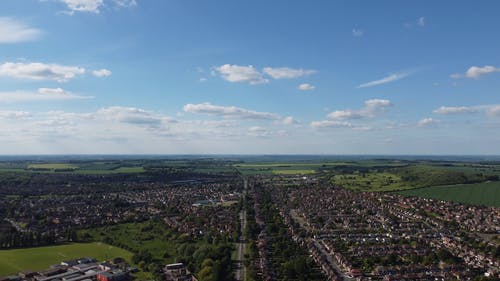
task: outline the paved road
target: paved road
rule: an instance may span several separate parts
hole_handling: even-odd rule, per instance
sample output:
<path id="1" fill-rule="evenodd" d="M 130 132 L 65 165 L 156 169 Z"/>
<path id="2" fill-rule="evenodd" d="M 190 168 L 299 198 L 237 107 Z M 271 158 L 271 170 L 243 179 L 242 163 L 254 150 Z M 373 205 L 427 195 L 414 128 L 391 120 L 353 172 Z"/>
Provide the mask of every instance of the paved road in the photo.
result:
<path id="1" fill-rule="evenodd" d="M 235 279 L 239 281 L 244 280 L 246 280 L 246 268 L 243 263 L 245 251 L 246 251 L 245 242 L 243 234 L 243 230 L 245 229 L 246 225 L 246 211 L 244 207 L 239 213 L 240 225 L 241 223 L 240 228 L 241 228 L 239 240 L 237 246 L 238 253 L 235 274 Z M 246 195 L 248 183 L 246 178 L 244 178 L 244 196 Z"/>

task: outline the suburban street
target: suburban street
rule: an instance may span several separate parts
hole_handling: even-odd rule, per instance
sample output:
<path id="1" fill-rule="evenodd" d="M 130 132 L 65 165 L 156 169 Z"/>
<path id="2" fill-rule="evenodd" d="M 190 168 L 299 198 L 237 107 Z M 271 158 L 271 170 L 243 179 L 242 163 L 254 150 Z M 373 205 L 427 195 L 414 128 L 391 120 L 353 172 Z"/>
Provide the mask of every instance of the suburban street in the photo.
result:
<path id="1" fill-rule="evenodd" d="M 243 263 L 245 251 L 246 251 L 244 235 L 243 234 L 243 230 L 245 229 L 246 223 L 246 211 L 244 207 L 243 207 L 239 214 L 241 228 L 239 240 L 237 246 L 237 251 L 238 251 L 236 264 L 235 279 L 238 280 L 246 280 L 246 268 Z M 248 182 L 246 178 L 244 178 L 244 189 L 243 196 L 245 196 L 247 191 Z"/>

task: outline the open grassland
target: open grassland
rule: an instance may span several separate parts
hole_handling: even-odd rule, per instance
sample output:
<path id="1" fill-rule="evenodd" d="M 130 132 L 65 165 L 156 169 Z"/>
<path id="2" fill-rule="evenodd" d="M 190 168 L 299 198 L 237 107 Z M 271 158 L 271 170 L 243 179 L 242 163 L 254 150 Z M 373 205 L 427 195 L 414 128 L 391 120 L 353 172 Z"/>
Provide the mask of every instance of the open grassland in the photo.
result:
<path id="1" fill-rule="evenodd" d="M 422 188 L 396 192 L 399 194 L 407 196 L 414 196 L 426 198 L 464 203 L 476 205 L 482 205 L 500 207 L 500 182 L 485 182 L 487 183 L 468 184 L 441 186 Z"/>
<path id="2" fill-rule="evenodd" d="M 4 250 L 0 250 L 0 276 L 4 276 L 26 270 L 41 270 L 49 268 L 53 264 L 58 264 L 62 261 L 83 257 L 93 257 L 101 261 L 117 257 L 121 257 L 130 262 L 132 254 L 125 250 L 99 242 L 93 243 L 75 243 L 71 244 L 54 246 L 31 248 Z"/>
<path id="3" fill-rule="evenodd" d="M 388 191 L 406 189 L 414 187 L 404 184 L 400 176 L 391 173 L 383 172 L 378 172 L 376 173 L 360 173 L 341 175 L 335 175 L 333 178 L 333 183 L 336 185 L 353 190 L 366 191 Z"/>

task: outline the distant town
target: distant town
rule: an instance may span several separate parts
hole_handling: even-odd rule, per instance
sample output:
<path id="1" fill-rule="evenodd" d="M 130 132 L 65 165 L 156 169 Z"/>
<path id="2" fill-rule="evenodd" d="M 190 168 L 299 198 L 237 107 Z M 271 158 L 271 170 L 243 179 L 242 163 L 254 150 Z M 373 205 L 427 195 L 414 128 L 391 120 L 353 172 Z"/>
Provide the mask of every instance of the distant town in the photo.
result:
<path id="1" fill-rule="evenodd" d="M 91 281 L 158 280 L 453 280 L 498 280 L 500 275 L 500 162 L 479 160 L 475 161 L 405 159 L 299 160 L 179 159 L 155 159 L 34 161 L 11 159 L 0 164 L 0 269 L 1 281 Z"/>

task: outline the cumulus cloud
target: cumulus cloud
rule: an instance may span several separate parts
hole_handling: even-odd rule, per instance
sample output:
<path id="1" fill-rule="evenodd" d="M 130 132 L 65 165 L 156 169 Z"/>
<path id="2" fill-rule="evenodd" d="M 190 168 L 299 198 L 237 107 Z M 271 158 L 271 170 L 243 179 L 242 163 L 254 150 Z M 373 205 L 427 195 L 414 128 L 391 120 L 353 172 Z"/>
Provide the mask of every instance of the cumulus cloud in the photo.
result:
<path id="1" fill-rule="evenodd" d="M 101 11 L 99 10 L 104 4 L 104 0 L 59 0 L 60 2 L 65 3 L 71 14 L 72 13 L 77 12 L 85 12 L 98 13 Z"/>
<path id="2" fill-rule="evenodd" d="M 104 69 L 99 69 L 101 70 L 96 70 L 92 71 L 92 74 L 97 77 L 106 77 L 111 76 L 112 72 L 110 70 Z"/>
<path id="3" fill-rule="evenodd" d="M 446 115 L 455 114 L 478 113 L 477 112 L 479 111 L 478 108 L 472 107 L 468 107 L 464 106 L 454 107 L 442 106 L 437 109 L 434 110 L 433 113 Z"/>
<path id="4" fill-rule="evenodd" d="M 163 122 L 170 122 L 173 120 L 166 117 L 163 117 L 152 112 L 143 109 L 132 107 L 113 106 L 109 107 L 103 108 L 97 111 L 96 115 L 102 118 L 110 120 L 115 120 L 124 123 L 132 124 L 137 125 L 145 125 L 154 127 L 158 126 Z"/>
<path id="5" fill-rule="evenodd" d="M 245 66 L 226 64 L 212 68 L 212 74 L 214 75 L 218 74 L 225 80 L 231 82 L 245 82 L 253 85 L 258 84 L 270 83 L 270 80 L 264 76 L 266 75 L 273 79 L 292 79 L 307 76 L 316 73 L 316 70 L 298 68 L 298 69 L 286 67 L 264 67 L 261 72 L 251 65 Z"/>
<path id="6" fill-rule="evenodd" d="M 357 119 L 369 118 L 373 118 L 379 113 L 385 111 L 389 107 L 393 105 L 389 100 L 379 99 L 371 99 L 364 102 L 365 106 L 361 109 L 357 110 L 339 110 L 331 112 L 327 115 L 328 119 L 334 120 Z"/>
<path id="7" fill-rule="evenodd" d="M 42 32 L 38 29 L 31 27 L 20 21 L 12 18 L 6 17 L 0 17 L 0 44 L 14 43 L 30 41 L 33 41 L 37 39 L 41 36 Z"/>
<path id="8" fill-rule="evenodd" d="M 324 120 L 322 121 L 315 121 L 311 122 L 310 126 L 316 129 L 327 128 L 352 128 L 353 126 L 350 122 L 342 121 Z"/>
<path id="9" fill-rule="evenodd" d="M 253 85 L 258 84 L 268 83 L 270 80 L 263 78 L 262 74 L 255 69 L 252 65 L 245 66 L 233 65 L 229 64 L 225 64 L 214 68 L 214 71 L 218 72 L 223 79 L 230 82 L 245 82 Z"/>
<path id="10" fill-rule="evenodd" d="M 381 99 L 371 99 L 364 102 L 364 107 L 360 109 L 356 110 L 346 109 L 348 110 L 337 110 L 332 112 L 327 115 L 328 120 L 316 121 L 311 122 L 310 126 L 316 129 L 323 128 L 351 128 L 358 131 L 368 131 L 373 129 L 368 126 L 364 125 L 354 124 L 347 120 L 369 119 L 374 118 L 380 113 L 384 112 L 385 110 L 393 105 L 389 100 Z"/>
<path id="11" fill-rule="evenodd" d="M 298 89 L 302 91 L 307 91 L 314 90 L 316 87 L 314 85 L 307 83 L 303 83 L 298 86 Z"/>
<path id="12" fill-rule="evenodd" d="M 277 114 L 265 112 L 260 112 L 252 110 L 237 107 L 233 106 L 225 106 L 213 105 L 210 103 L 202 103 L 200 104 L 186 104 L 183 108 L 184 112 L 199 114 L 204 114 L 220 116 L 227 118 L 251 119 L 262 120 L 276 120 L 280 118 Z"/>
<path id="13" fill-rule="evenodd" d="M 81 75 L 85 73 L 85 69 L 80 67 L 72 66 L 67 66 L 55 64 L 35 63 L 19 63 L 7 62 L 0 65 L 0 77 L 8 77 L 20 79 L 35 80 L 51 80 L 59 82 L 66 82 L 74 78 L 78 75 Z"/>
<path id="14" fill-rule="evenodd" d="M 283 117 L 282 124 L 287 125 L 293 125 L 300 124 L 300 122 L 295 119 L 291 116 L 288 116 L 284 118 Z"/>
<path id="15" fill-rule="evenodd" d="M 67 9 L 68 9 L 67 13 L 72 15 L 76 12 L 81 12 L 94 13 L 96 14 L 100 13 L 101 8 L 104 7 L 106 3 L 108 3 L 113 6 L 118 7 L 122 7 L 127 8 L 137 6 L 136 0 L 78 0 L 57 0 L 66 5 Z"/>
<path id="16" fill-rule="evenodd" d="M 439 121 L 432 118 L 425 118 L 423 119 L 422 119 L 417 122 L 417 126 L 420 127 L 428 127 L 436 125 Z"/>
<path id="17" fill-rule="evenodd" d="M 301 77 L 309 75 L 316 73 L 316 70 L 310 70 L 299 68 L 301 69 L 295 69 L 287 67 L 279 67 L 275 68 L 271 67 L 266 67 L 262 69 L 264 73 L 270 76 L 274 79 L 292 79 Z"/>
<path id="18" fill-rule="evenodd" d="M 4 92 L 0 92 L 0 103 L 9 103 L 28 102 L 39 101 L 62 100 L 67 100 L 90 99 L 94 97 L 90 96 L 85 96 L 77 95 L 73 93 L 66 91 L 60 88 L 40 88 L 36 91 L 24 91 Z"/>
<path id="19" fill-rule="evenodd" d="M 357 88 L 365 88 L 372 87 L 397 81 L 407 77 L 410 74 L 406 73 L 395 73 L 397 74 L 392 74 L 381 79 L 372 81 L 359 85 Z"/>
<path id="20" fill-rule="evenodd" d="M 0 118 L 3 119 L 25 119 L 31 117 L 32 115 L 31 113 L 24 111 L 0 111 Z"/>
<path id="21" fill-rule="evenodd" d="M 486 66 L 481 67 L 475 66 L 470 67 L 465 73 L 466 74 L 453 74 L 449 76 L 452 78 L 457 79 L 462 78 L 466 78 L 477 79 L 484 75 L 491 74 L 496 72 L 500 72 L 500 68 L 492 66 Z"/>

